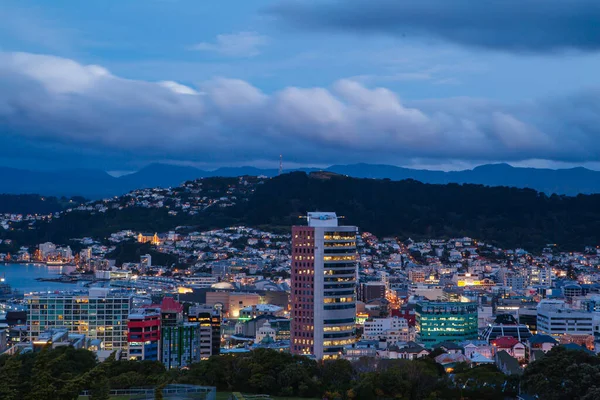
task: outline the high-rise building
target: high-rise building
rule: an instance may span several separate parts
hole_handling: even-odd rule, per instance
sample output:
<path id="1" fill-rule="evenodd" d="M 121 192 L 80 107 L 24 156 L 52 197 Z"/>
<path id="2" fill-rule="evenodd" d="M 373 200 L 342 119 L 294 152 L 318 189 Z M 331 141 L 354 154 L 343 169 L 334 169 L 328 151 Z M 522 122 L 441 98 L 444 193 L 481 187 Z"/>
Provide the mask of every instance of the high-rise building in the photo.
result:
<path id="1" fill-rule="evenodd" d="M 312 212 L 308 214 L 308 226 L 293 226 L 292 231 L 291 302 L 292 303 L 291 350 L 293 354 L 313 355 L 318 359 L 339 358 L 345 345 L 353 343 L 355 339 L 357 261 L 356 239 L 357 228 L 353 226 L 338 226 L 338 217 L 333 212 Z"/>
<path id="2" fill-rule="evenodd" d="M 377 299 L 381 299 L 386 297 L 386 288 L 385 283 L 381 282 L 362 282 L 358 287 L 358 296 L 359 300 L 366 303 L 372 300 Z"/>
<path id="3" fill-rule="evenodd" d="M 160 331 L 161 317 L 160 308 L 147 308 L 136 310 L 129 315 L 127 324 L 128 330 L 127 341 L 128 339 L 128 358 L 134 360 L 150 360 L 155 361 L 159 360 L 159 353 Z"/>
<path id="4" fill-rule="evenodd" d="M 167 369 L 186 367 L 192 363 L 200 361 L 200 323 L 196 322 L 184 322 L 183 315 L 183 306 L 171 297 L 164 297 L 160 307 L 161 317 L 161 323 L 160 346 L 161 360 Z"/>
<path id="5" fill-rule="evenodd" d="M 90 340 L 101 339 L 106 350 L 127 349 L 127 323 L 132 303 L 131 296 L 112 292 L 107 289 L 91 289 L 88 296 L 52 294 L 32 296 L 28 298 L 28 304 L 29 340 L 36 340 L 43 331 L 58 328 L 66 328 L 70 333 L 85 334 Z"/>
<path id="6" fill-rule="evenodd" d="M 451 302 L 423 301 L 416 304 L 416 318 L 417 340 L 426 345 L 434 345 L 441 342 L 448 341 L 462 341 L 466 340 L 477 339 L 478 335 L 478 310 L 477 303 L 471 302 Z"/>
<path id="7" fill-rule="evenodd" d="M 189 309 L 188 322 L 196 322 L 200 324 L 200 355 L 201 359 L 206 359 L 213 355 L 220 355 L 221 327 L 221 319 L 219 311 L 211 307 L 206 307 L 196 306 Z"/>

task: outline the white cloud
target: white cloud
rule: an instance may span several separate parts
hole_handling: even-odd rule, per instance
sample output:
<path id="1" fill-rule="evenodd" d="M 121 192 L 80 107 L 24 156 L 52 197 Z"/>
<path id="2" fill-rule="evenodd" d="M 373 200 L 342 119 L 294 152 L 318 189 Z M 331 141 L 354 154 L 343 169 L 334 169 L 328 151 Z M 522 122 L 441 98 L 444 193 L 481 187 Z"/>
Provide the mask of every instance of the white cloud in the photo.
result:
<path id="1" fill-rule="evenodd" d="M 337 81 L 330 87 L 289 87 L 267 94 L 244 80 L 218 78 L 205 82 L 196 89 L 173 81 L 153 82 L 123 79 L 98 66 L 81 64 L 70 59 L 23 53 L 0 53 L 0 120 L 13 139 L 25 144 L 39 141 L 105 152 L 107 157 L 116 154 L 133 154 L 137 157 L 160 157 L 183 162 L 229 163 L 273 159 L 283 152 L 288 161 L 309 164 L 329 164 L 343 162 L 393 162 L 413 159 L 469 161 L 503 161 L 537 159 L 570 162 L 595 161 L 600 150 L 599 120 L 600 110 L 600 91 L 591 91 L 565 99 L 547 100 L 511 106 L 478 99 L 462 98 L 406 103 L 395 93 L 385 88 L 371 88 L 351 80 Z"/>
<path id="2" fill-rule="evenodd" d="M 214 43 L 204 42 L 199 43 L 190 47 L 190 50 L 215 52 L 228 57 L 251 57 L 256 56 L 261 53 L 261 48 L 268 44 L 269 41 L 267 36 L 261 35 L 256 32 L 238 32 L 240 33 L 228 34 L 218 34 Z"/>
<path id="3" fill-rule="evenodd" d="M 162 81 L 158 84 L 173 91 L 174 93 L 192 95 L 197 95 L 202 94 L 197 91 L 187 86 L 178 83 L 173 81 Z"/>

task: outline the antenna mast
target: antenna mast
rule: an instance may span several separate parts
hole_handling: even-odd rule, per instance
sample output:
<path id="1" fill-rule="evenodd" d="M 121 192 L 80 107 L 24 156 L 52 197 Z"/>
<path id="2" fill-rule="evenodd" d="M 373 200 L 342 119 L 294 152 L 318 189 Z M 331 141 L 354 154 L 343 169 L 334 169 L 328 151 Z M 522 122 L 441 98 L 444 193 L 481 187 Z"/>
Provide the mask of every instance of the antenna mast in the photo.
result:
<path id="1" fill-rule="evenodd" d="M 282 155 L 280 154 L 279 166 L 279 170 L 278 175 L 281 175 L 283 172 L 283 168 Z"/>

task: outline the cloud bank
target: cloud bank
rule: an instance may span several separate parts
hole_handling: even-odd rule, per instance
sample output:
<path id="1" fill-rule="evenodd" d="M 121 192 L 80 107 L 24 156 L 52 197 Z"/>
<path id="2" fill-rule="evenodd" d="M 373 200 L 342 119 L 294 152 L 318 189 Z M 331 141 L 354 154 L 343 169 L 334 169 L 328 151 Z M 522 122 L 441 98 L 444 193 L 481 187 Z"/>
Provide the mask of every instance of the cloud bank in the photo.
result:
<path id="1" fill-rule="evenodd" d="M 341 80 L 328 87 L 288 87 L 268 94 L 242 80 L 219 78 L 205 82 L 193 88 L 176 82 L 151 82 L 119 78 L 101 66 L 80 64 L 71 59 L 24 53 L 0 53 L 0 145 L 12 152 L 20 149 L 18 144 L 44 142 L 51 148 L 89 149 L 109 158 L 128 154 L 132 157 L 210 163 L 217 165 L 264 160 L 277 160 L 280 153 L 291 162 L 310 164 L 325 163 L 379 162 L 394 163 L 408 159 L 515 161 L 533 159 L 573 162 L 595 161 L 600 151 L 600 90 L 590 90 L 567 97 L 512 105 L 501 104 L 480 99 L 459 98 L 404 103 L 396 93 L 384 88 L 371 88 L 350 80 Z"/>
<path id="2" fill-rule="evenodd" d="M 314 1 L 283 1 L 269 8 L 269 12 L 282 19 L 286 26 L 290 24 L 309 30 L 337 30 L 358 33 L 379 33 L 402 37 L 420 36 L 437 38 L 466 46 L 514 52 L 546 53 L 573 49 L 583 51 L 596 51 L 600 49 L 600 2 L 593 0 L 450 0 L 318 0 Z"/>

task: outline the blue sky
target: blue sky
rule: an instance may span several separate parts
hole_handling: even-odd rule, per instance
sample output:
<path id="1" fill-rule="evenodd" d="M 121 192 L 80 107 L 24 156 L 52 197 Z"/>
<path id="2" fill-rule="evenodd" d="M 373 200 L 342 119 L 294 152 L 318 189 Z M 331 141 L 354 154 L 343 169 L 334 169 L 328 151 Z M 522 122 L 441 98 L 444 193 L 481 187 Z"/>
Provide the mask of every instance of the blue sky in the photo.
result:
<path id="1" fill-rule="evenodd" d="M 600 6 L 589 0 L 480 1 L 476 7 L 468 0 L 380 0 L 319 0 L 299 2 L 274 0 L 228 1 L 148 0 L 51 0 L 0 0 L 0 144 L 6 151 L 0 155 L 0 165 L 27 168 L 99 168 L 107 170 L 134 170 L 154 161 L 212 168 L 229 165 L 275 166 L 281 153 L 289 166 L 365 162 L 447 169 L 465 168 L 488 162 L 509 162 L 515 165 L 562 167 L 581 165 L 600 170 L 600 92 L 597 76 L 600 69 Z"/>

